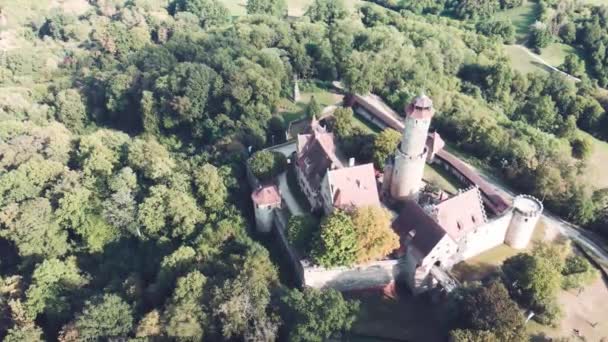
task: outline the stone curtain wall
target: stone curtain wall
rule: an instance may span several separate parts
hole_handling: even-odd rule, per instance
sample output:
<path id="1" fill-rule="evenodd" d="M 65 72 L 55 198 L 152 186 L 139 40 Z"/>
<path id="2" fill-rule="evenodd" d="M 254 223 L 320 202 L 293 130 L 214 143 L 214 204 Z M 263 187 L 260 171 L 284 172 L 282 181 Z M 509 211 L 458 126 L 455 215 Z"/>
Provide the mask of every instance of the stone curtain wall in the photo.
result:
<path id="1" fill-rule="evenodd" d="M 510 210 L 504 214 L 490 221 L 482 226 L 477 228 L 473 233 L 467 234 L 466 240 L 467 238 L 466 247 L 462 255 L 463 259 L 468 259 L 500 245 L 504 243 L 505 237 L 513 215 L 511 210 Z"/>
<path id="2" fill-rule="evenodd" d="M 388 260 L 378 261 L 352 267 L 343 267 L 327 268 L 311 266 L 304 266 L 304 275 L 305 285 L 315 288 L 333 288 L 340 291 L 346 291 L 373 288 L 386 285 L 392 281 L 397 280 L 400 276 L 403 265 L 401 260 L 396 259 Z"/>
<path id="3" fill-rule="evenodd" d="M 304 285 L 305 281 L 304 276 L 304 271 L 297 252 L 292 247 L 287 240 L 285 232 L 287 225 L 287 216 L 284 210 L 275 210 L 275 216 L 273 228 L 273 232 L 276 238 L 275 240 L 279 245 L 282 254 L 288 259 L 294 273 L 296 279 L 299 285 Z"/>

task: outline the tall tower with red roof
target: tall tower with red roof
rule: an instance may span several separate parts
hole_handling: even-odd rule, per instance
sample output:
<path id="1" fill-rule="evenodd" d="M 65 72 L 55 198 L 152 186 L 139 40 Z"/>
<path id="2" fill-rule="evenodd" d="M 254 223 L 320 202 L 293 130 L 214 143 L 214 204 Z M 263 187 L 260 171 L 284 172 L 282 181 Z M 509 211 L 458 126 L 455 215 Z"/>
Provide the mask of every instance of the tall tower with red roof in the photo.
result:
<path id="1" fill-rule="evenodd" d="M 421 95 L 415 98 L 413 102 L 406 106 L 405 110 L 406 114 L 402 139 L 395 153 L 390 188 L 390 193 L 393 198 L 399 200 L 403 200 L 407 198 L 416 198 L 422 186 L 422 178 L 425 166 L 426 158 L 428 153 L 426 143 L 429 128 L 434 112 L 432 100 L 425 95 Z"/>

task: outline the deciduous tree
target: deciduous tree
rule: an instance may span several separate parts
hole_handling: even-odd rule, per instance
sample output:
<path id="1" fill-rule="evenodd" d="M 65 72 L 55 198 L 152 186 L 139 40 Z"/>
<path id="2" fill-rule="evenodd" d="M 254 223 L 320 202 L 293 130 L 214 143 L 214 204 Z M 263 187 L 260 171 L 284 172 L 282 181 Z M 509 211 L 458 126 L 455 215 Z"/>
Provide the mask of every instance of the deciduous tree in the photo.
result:
<path id="1" fill-rule="evenodd" d="M 380 133 L 374 140 L 373 154 L 373 158 L 375 166 L 379 169 L 383 169 L 387 158 L 396 151 L 396 150 L 401 138 L 401 134 L 393 129 L 387 128 Z"/>
<path id="2" fill-rule="evenodd" d="M 133 313 L 131 307 L 126 303 L 116 294 L 104 294 L 106 295 L 96 297 L 86 302 L 83 311 L 77 315 L 74 324 L 80 340 L 95 340 L 111 338 L 124 338 L 131 330 L 133 326 Z"/>
<path id="3" fill-rule="evenodd" d="M 315 242 L 312 252 L 313 259 L 320 265 L 325 267 L 342 266 L 348 266 L 353 264 L 357 259 L 358 246 L 357 241 L 357 234 L 351 218 L 348 214 L 342 211 L 335 211 L 324 219 L 321 224 L 319 237 Z"/>
<path id="4" fill-rule="evenodd" d="M 357 208 L 352 215 L 352 220 L 357 236 L 357 262 L 367 262 L 373 260 L 377 260 L 385 257 L 398 248 L 400 243 L 399 236 L 391 229 L 392 215 L 388 210 L 381 207 L 371 206 Z"/>
<path id="5" fill-rule="evenodd" d="M 246 10 L 248 14 L 263 14 L 275 16 L 282 16 L 286 15 L 287 9 L 286 5 L 285 0 L 247 0 Z"/>
<path id="6" fill-rule="evenodd" d="M 281 308 L 289 341 L 318 341 L 330 339 L 334 333 L 348 331 L 354 322 L 358 311 L 359 303 L 345 300 L 340 293 L 332 289 L 322 290 L 307 288 L 302 291 L 296 289 L 290 290 L 281 297 Z"/>
<path id="7" fill-rule="evenodd" d="M 457 304 L 459 313 L 458 326 L 465 329 L 472 329 L 473 331 L 467 333 L 463 332 L 456 332 L 456 336 L 485 336 L 490 337 L 489 332 L 496 337 L 495 341 L 509 341 L 513 342 L 525 340 L 527 336 L 524 327 L 524 317 L 522 313 L 515 302 L 511 300 L 508 292 L 502 283 L 495 281 L 487 285 L 465 288 L 453 294 Z"/>

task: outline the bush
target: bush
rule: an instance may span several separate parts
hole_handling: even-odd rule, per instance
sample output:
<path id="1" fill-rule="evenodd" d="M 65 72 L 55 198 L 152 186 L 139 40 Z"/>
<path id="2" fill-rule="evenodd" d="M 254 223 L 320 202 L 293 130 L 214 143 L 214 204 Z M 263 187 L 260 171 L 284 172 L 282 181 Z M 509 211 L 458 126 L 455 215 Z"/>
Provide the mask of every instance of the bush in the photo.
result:
<path id="1" fill-rule="evenodd" d="M 296 248 L 297 250 L 305 255 L 310 251 L 313 238 L 319 227 L 319 221 L 315 216 L 306 214 L 304 215 L 292 216 L 289 220 L 287 227 L 287 238 L 290 244 Z"/>
<path id="2" fill-rule="evenodd" d="M 572 154 L 575 158 L 583 160 L 587 159 L 590 155 L 592 151 L 592 143 L 589 138 L 581 137 L 575 137 L 571 142 L 572 150 Z"/>
<path id="3" fill-rule="evenodd" d="M 257 151 L 249 160 L 249 165 L 253 174 L 262 181 L 267 181 L 272 179 L 285 170 L 287 164 L 285 156 L 279 152 L 263 151 Z"/>
<path id="4" fill-rule="evenodd" d="M 562 273 L 563 277 L 562 282 L 562 288 L 567 290 L 580 288 L 592 282 L 597 276 L 597 272 L 586 258 L 578 255 L 571 255 L 566 260 Z"/>

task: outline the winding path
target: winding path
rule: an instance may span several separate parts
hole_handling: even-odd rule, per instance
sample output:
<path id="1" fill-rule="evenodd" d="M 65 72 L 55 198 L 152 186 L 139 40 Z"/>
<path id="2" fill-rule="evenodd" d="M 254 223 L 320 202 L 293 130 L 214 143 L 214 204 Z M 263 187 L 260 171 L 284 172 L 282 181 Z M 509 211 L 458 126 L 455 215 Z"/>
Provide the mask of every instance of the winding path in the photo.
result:
<path id="1" fill-rule="evenodd" d="M 576 82 L 581 82 L 580 78 L 578 78 L 565 72 L 550 64 L 541 57 L 531 51 L 526 47 L 522 45 L 518 44 L 515 44 L 511 46 L 513 46 L 523 51 L 539 63 L 545 66 L 551 70 L 555 72 L 557 72 Z"/>

